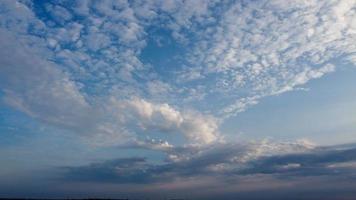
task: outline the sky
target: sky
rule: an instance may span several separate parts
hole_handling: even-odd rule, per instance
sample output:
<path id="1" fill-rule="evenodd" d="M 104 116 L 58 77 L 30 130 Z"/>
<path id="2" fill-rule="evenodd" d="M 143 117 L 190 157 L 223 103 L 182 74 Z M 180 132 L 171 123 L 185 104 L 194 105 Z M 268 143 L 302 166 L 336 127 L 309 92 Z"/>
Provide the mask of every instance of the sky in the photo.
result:
<path id="1" fill-rule="evenodd" d="M 63 198 L 114 198 L 159 199 L 181 198 L 186 199 L 341 199 L 352 199 L 356 193 L 356 0 L 147 0 L 72 0 L 0 0 L 0 197 Z"/>

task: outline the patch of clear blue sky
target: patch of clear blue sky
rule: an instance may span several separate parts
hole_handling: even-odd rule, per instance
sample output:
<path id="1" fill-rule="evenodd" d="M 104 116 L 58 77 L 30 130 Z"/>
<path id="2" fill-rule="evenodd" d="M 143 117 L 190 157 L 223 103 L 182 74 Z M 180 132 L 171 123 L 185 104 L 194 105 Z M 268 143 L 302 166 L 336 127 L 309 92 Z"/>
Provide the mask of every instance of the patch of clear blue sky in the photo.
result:
<path id="1" fill-rule="evenodd" d="M 16 110 L 10 107 L 4 103 L 3 93 L 0 90 L 0 134 L 0 148 L 20 144 L 24 142 L 35 134 L 39 132 L 39 123 L 34 119 L 30 117 L 25 113 Z"/>
<path id="2" fill-rule="evenodd" d="M 147 45 L 140 54 L 140 58 L 142 62 L 149 65 L 154 66 L 155 72 L 159 73 L 164 79 L 171 80 L 172 70 L 177 69 L 181 67 L 183 61 L 181 59 L 180 55 L 185 52 L 181 45 L 171 37 L 171 32 L 167 30 L 163 29 L 156 30 L 149 30 L 149 35 L 154 34 L 156 37 L 148 37 L 151 38 L 147 41 Z"/>
<path id="3" fill-rule="evenodd" d="M 327 75 L 319 79 L 313 80 L 302 87 L 309 90 L 294 91 L 282 94 L 278 96 L 273 96 L 262 99 L 259 104 L 252 107 L 246 111 L 226 121 L 222 127 L 222 132 L 228 133 L 229 136 L 236 136 L 247 139 L 270 138 L 285 140 L 291 140 L 295 139 L 306 138 L 318 144 L 331 144 L 356 142 L 356 118 L 355 114 L 356 108 L 356 69 L 351 66 L 347 65 L 338 64 L 336 72 Z"/>

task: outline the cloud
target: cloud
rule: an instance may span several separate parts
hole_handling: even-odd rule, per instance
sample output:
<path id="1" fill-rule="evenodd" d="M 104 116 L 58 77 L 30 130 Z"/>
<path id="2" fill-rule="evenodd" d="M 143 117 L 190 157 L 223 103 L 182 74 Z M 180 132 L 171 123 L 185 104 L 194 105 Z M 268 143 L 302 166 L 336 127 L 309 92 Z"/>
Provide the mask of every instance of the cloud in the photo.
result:
<path id="1" fill-rule="evenodd" d="M 163 162 L 154 164 L 149 158 L 136 157 L 123 158 L 75 167 L 63 167 L 63 182 L 83 182 L 119 184 L 153 184 L 146 190 L 167 191 L 182 188 L 199 196 L 203 188 L 212 188 L 208 193 L 226 193 L 253 191 L 257 188 L 298 186 L 305 189 L 323 182 L 323 177 L 345 183 L 348 178 L 354 183 L 355 148 L 342 149 L 317 147 L 307 141 L 285 142 L 264 141 L 245 143 L 226 142 L 219 129 L 224 120 L 246 110 L 268 96 L 277 95 L 303 87 L 311 80 L 320 78 L 338 69 L 338 63 L 347 62 L 354 67 L 356 46 L 355 1 L 321 0 L 299 1 L 295 0 L 247 1 L 181 1 L 161 0 L 139 1 L 51 1 L 47 2 L 2 0 L 0 5 L 0 87 L 3 99 L 8 105 L 49 126 L 81 137 L 91 144 L 158 151 L 167 156 Z M 145 50 L 152 50 L 151 42 L 163 39 L 170 42 L 159 44 L 156 50 L 173 52 L 157 60 L 174 60 L 173 64 L 162 64 L 143 58 Z M 337 189 L 341 192 L 347 184 L 340 184 Z M 267 181 L 272 184 L 266 186 L 260 184 Z"/>
<path id="2" fill-rule="evenodd" d="M 195 147 L 183 149 L 175 149 L 171 151 L 177 153 L 190 152 L 192 156 L 179 160 L 168 160 L 164 163 L 154 164 L 143 158 L 124 158 L 76 167 L 68 167 L 62 168 L 62 182 L 69 183 L 87 183 L 116 184 L 116 188 L 127 185 L 138 188 L 146 188 L 135 192 L 144 194 L 148 196 L 165 193 L 177 197 L 183 191 L 187 192 L 196 199 L 207 199 L 221 197 L 228 199 L 243 197 L 254 199 L 266 198 L 271 199 L 292 199 L 296 198 L 309 199 L 323 197 L 331 199 L 352 196 L 352 189 L 355 184 L 355 148 L 353 144 L 346 147 L 331 146 L 327 147 L 311 146 L 308 141 L 286 142 L 275 143 L 277 142 L 261 141 L 252 143 L 226 143 L 199 149 Z M 193 192 L 203 188 L 210 188 L 205 193 Z M 325 193 L 322 191 L 330 191 Z"/>
<path id="3" fill-rule="evenodd" d="M 123 120 L 126 124 L 130 124 L 134 127 L 143 130 L 164 132 L 165 133 L 180 133 L 189 141 L 194 144 L 207 144 L 216 141 L 219 137 L 218 126 L 218 122 L 214 117 L 207 115 L 203 115 L 197 112 L 189 111 L 181 112 L 166 104 L 156 104 L 148 102 L 143 99 L 134 98 L 126 101 L 117 101 L 116 99 L 112 99 L 109 109 L 116 108 L 118 109 L 118 118 Z"/>
<path id="4" fill-rule="evenodd" d="M 343 61 L 354 64 L 355 45 L 354 2 L 324 1 L 264 1 L 252 2 L 236 1 L 230 2 L 208 1 L 158 1 L 84 1 L 78 2 L 64 1 L 58 2 L 0 1 L 0 11 L 1 47 L 10 51 L 1 52 L 1 89 L 5 94 L 6 103 L 11 106 L 46 124 L 74 132 L 114 144 L 119 143 L 145 142 L 141 135 L 163 132 L 181 135 L 188 144 L 212 144 L 222 138 L 218 128 L 224 119 L 235 115 L 258 103 L 262 98 L 290 91 L 336 70 L 338 62 Z M 142 58 L 142 52 L 154 41 L 163 36 L 179 47 L 179 51 L 173 53 L 172 57 L 177 58 L 179 66 L 156 66 Z M 154 138 L 174 145 L 162 138 Z M 163 48 L 171 48 L 165 43 Z"/>
<path id="5" fill-rule="evenodd" d="M 6 31 L 1 31 L 0 45 L 8 50 L 1 53 L 2 71 L 1 87 L 5 93 L 5 101 L 13 107 L 35 118 L 48 124 L 64 128 L 80 134 L 83 136 L 88 135 L 98 139 L 99 143 L 111 141 L 114 145 L 135 137 L 135 135 L 130 135 L 129 131 L 138 132 L 138 129 L 149 131 L 163 131 L 183 134 L 188 141 L 198 144 L 203 144 L 215 141 L 218 137 L 217 124 L 216 120 L 212 117 L 193 112 L 182 113 L 169 106 L 168 104 L 153 104 L 142 99 L 137 98 L 130 100 L 117 100 L 113 96 L 106 106 L 99 106 L 88 102 L 86 95 L 82 94 L 78 85 L 74 82 L 64 73 L 59 70 L 55 63 L 43 60 L 35 54 L 31 53 L 30 49 L 24 48 L 15 42 L 16 38 Z M 129 123 L 134 126 L 123 129 L 119 126 L 128 126 Z M 138 124 L 131 124 L 136 120 Z"/>
<path id="6" fill-rule="evenodd" d="M 55 21 L 43 21 L 36 14 L 41 7 L 35 9 L 32 4 L 28 5 L 12 1 L 5 1 L 1 3 L 2 11 L 1 47 L 9 50 L 1 53 L 2 78 L 1 87 L 5 94 L 5 101 L 11 106 L 47 124 L 76 133 L 91 140 L 96 144 L 122 144 L 129 141 L 144 142 L 139 139 L 140 132 L 144 131 L 149 134 L 155 131 L 165 131 L 174 133 L 183 134 L 189 143 L 202 144 L 211 143 L 218 137 L 217 122 L 212 116 L 205 116 L 197 112 L 189 110 L 183 113 L 175 109 L 166 103 L 156 104 L 146 101 L 142 98 L 133 96 L 142 93 L 139 88 L 133 75 L 138 76 L 142 64 L 138 58 L 138 52 L 142 47 L 141 42 L 144 31 L 140 26 L 146 19 L 141 22 L 135 17 L 133 9 L 138 9 L 137 5 L 130 5 L 124 2 L 118 2 L 106 1 L 77 4 L 64 8 L 65 4 L 57 5 L 46 3 L 43 12 L 49 12 Z M 148 85 L 149 91 L 155 96 L 169 91 L 170 85 L 157 80 L 149 80 Z M 120 90 L 119 95 L 102 91 L 108 86 L 117 88 L 126 87 L 129 82 L 132 87 L 129 95 L 123 98 L 124 92 Z M 78 15 L 85 16 L 82 20 L 70 20 Z M 135 125 L 135 116 L 140 120 Z M 108 94 L 101 97 L 102 92 Z M 101 96 L 96 98 L 93 93 Z M 137 94 L 131 93 L 138 90 Z M 96 57 L 99 52 L 100 58 Z"/>
<path id="7" fill-rule="evenodd" d="M 63 169 L 68 170 L 67 177 L 73 180 L 80 181 L 91 181 L 96 182 L 94 181 L 105 182 L 127 182 L 131 181 L 136 182 L 140 182 L 145 183 L 149 178 L 145 176 L 146 172 L 145 171 L 148 166 L 144 158 L 127 158 L 125 159 L 118 159 L 102 163 L 98 163 L 92 164 L 88 166 L 72 168 L 65 168 Z"/>
<path id="8" fill-rule="evenodd" d="M 287 158 L 282 160 L 286 162 L 286 170 L 295 168 L 297 163 L 289 163 L 287 159 L 292 157 L 295 153 L 296 159 L 303 158 L 304 154 L 314 149 L 314 147 L 304 141 L 275 143 L 266 141 L 255 142 L 243 144 L 225 143 L 217 143 L 213 145 L 200 147 L 198 146 L 174 147 L 165 144 L 166 148 L 159 148 L 167 153 L 167 158 L 165 163 L 161 164 L 152 164 L 143 158 L 127 158 L 114 160 L 101 163 L 97 163 L 86 166 L 74 167 L 67 167 L 64 169 L 66 177 L 74 181 L 106 181 L 120 183 L 134 183 L 139 184 L 146 183 L 169 182 L 179 177 L 204 177 L 219 176 L 226 177 L 244 175 L 249 175 L 261 173 L 254 169 L 267 169 L 275 164 L 284 164 L 277 161 L 280 156 Z M 269 167 L 259 167 L 256 163 L 261 162 Z M 331 158 L 332 155 L 327 154 L 325 158 Z M 266 161 L 269 159 L 273 161 L 270 164 Z M 108 174 L 101 179 L 101 175 L 108 173 Z M 121 170 L 127 170 L 123 173 Z M 140 177 L 139 180 L 134 177 Z M 132 174 L 133 178 L 129 178 Z M 108 176 L 111 179 L 107 180 Z"/>
<path id="9" fill-rule="evenodd" d="M 297 176 L 324 176 L 322 175 L 331 176 L 341 176 L 345 175 L 349 176 L 353 176 L 354 162 L 356 158 L 354 155 L 355 151 L 355 148 L 338 150 L 340 149 L 324 148 L 326 149 L 318 149 L 314 151 L 302 154 L 293 154 L 280 156 L 268 157 L 259 160 L 251 163 L 251 168 L 241 173 L 251 174 L 258 173 L 269 174 L 273 174 L 280 175 L 280 177 Z"/>
<path id="10" fill-rule="evenodd" d="M 12 36 L 10 32 L 0 30 L 0 45 L 7 50 L 0 53 L 1 61 L 1 86 L 5 94 L 5 102 L 33 117 L 49 123 L 55 124 L 66 127 L 75 129 L 79 129 L 78 124 L 82 120 L 86 120 L 91 121 L 90 117 L 91 109 L 84 96 L 80 92 L 76 84 L 70 80 L 68 76 L 56 68 L 53 63 L 44 60 L 32 53 L 30 49 L 23 47 L 16 42 L 16 37 Z"/>
<path id="11" fill-rule="evenodd" d="M 221 116 L 229 116 L 234 115 L 244 110 L 238 105 L 245 99 L 250 99 L 245 105 L 252 105 L 256 104 L 256 99 L 293 90 L 297 86 L 304 85 L 310 80 L 318 78 L 335 70 L 333 63 L 338 60 L 349 60 L 350 56 L 354 54 L 355 28 L 353 21 L 355 15 L 354 2 L 324 1 L 310 1 L 306 2 L 296 1 L 262 1 L 250 2 L 235 1 L 222 13 L 216 24 L 200 31 L 199 36 L 200 40 L 194 44 L 195 48 L 190 52 L 191 58 L 191 67 L 183 70 L 182 74 L 188 74 L 193 71 L 197 75 L 194 81 L 204 84 L 207 89 L 204 91 L 206 98 L 212 98 L 226 105 L 222 108 L 215 109 L 208 107 L 215 112 L 226 110 Z M 189 83 L 193 82 L 187 78 Z M 183 81 L 183 85 L 188 84 Z"/>
<path id="12" fill-rule="evenodd" d="M 112 96 L 106 106 L 99 106 L 88 102 L 86 95 L 82 94 L 78 86 L 64 73 L 59 70 L 55 63 L 45 61 L 35 54 L 31 53 L 30 49 L 24 48 L 15 42 L 16 38 L 6 31 L 1 31 L 0 45 L 8 50 L 1 53 L 2 68 L 1 85 L 5 94 L 5 100 L 8 104 L 25 113 L 48 124 L 53 125 L 67 129 L 83 135 L 93 135 L 104 142 L 116 139 L 114 143 L 121 143 L 125 139 L 119 137 L 136 137 L 133 135 L 129 136 L 128 130 L 136 133 L 140 131 L 146 131 L 149 133 L 153 131 L 157 131 L 177 133 L 183 134 L 188 141 L 198 144 L 203 144 L 210 143 L 216 140 L 218 136 L 217 126 L 217 121 L 212 117 L 193 112 L 182 113 L 169 106 L 168 104 L 153 104 L 142 99 L 136 98 L 129 100 L 118 100 Z M 127 125 L 126 129 L 119 128 Z"/>

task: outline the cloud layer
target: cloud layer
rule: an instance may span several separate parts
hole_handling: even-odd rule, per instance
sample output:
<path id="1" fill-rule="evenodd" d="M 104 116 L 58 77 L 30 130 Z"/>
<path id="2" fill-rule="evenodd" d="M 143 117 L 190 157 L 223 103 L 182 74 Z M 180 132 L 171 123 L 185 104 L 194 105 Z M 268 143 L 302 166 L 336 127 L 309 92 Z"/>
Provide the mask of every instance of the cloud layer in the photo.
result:
<path id="1" fill-rule="evenodd" d="M 347 62 L 353 65 L 356 48 L 355 2 L 351 1 L 233 1 L 229 2 L 221 1 L 82 1 L 78 2 L 64 1 L 56 2 L 8 1 L 0 2 L 0 47 L 7 50 L 0 53 L 1 77 L 0 86 L 7 104 L 48 125 L 86 137 L 95 144 L 136 144 L 144 146 L 146 136 L 160 140 L 170 140 L 158 134 L 172 134 L 182 138 L 187 145 L 211 144 L 223 140 L 218 127 L 224 120 L 258 103 L 261 98 L 293 90 L 311 80 L 316 79 L 337 70 L 337 63 Z M 158 57 L 152 61 L 144 59 L 144 52 L 151 48 L 158 52 L 173 48 L 177 50 L 162 60 L 175 60 L 172 66 L 160 66 Z M 174 141 L 163 141 L 165 145 Z"/>
<path id="2" fill-rule="evenodd" d="M 201 149 L 191 157 L 179 160 L 168 160 L 162 164 L 151 164 L 144 158 L 122 158 L 84 166 L 63 168 L 65 182 L 84 183 L 93 184 L 97 183 L 106 184 L 129 185 L 139 188 L 146 187 L 148 190 L 136 191 L 152 197 L 166 192 L 180 197 L 179 191 L 184 190 L 192 195 L 184 198 L 205 199 L 215 198 L 218 196 L 230 199 L 238 197 L 252 199 L 264 198 L 279 199 L 301 199 L 326 198 L 333 199 L 351 197 L 353 193 L 351 188 L 355 185 L 355 150 L 354 145 L 345 146 L 321 147 L 312 146 L 306 141 L 277 143 L 265 141 L 246 144 L 222 144 L 206 149 Z M 207 192 L 201 193 L 192 192 L 200 188 L 205 188 Z M 324 181 L 337 181 L 340 187 L 330 184 Z M 324 189 L 329 188 L 329 193 L 319 193 Z M 260 191 L 259 195 L 250 193 Z M 319 184 L 317 188 L 314 184 Z"/>

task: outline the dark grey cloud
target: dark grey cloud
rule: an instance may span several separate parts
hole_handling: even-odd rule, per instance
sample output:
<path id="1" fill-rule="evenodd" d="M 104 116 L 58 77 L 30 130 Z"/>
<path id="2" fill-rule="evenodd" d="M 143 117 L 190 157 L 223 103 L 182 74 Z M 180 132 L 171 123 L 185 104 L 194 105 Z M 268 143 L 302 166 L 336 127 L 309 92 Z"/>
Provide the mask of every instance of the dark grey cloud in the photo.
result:
<path id="1" fill-rule="evenodd" d="M 251 153 L 255 146 L 251 145 L 240 145 L 227 144 L 223 145 L 218 145 L 209 149 L 201 151 L 190 157 L 187 155 L 179 161 L 168 160 L 161 164 L 151 164 L 144 158 L 124 158 L 77 167 L 64 167 L 64 179 L 75 181 L 102 182 L 129 183 L 141 184 L 144 183 L 153 183 L 170 181 L 180 177 L 217 177 L 230 179 L 232 177 L 258 175 L 263 174 L 268 175 L 272 175 L 278 178 L 304 177 L 311 176 L 339 176 L 356 177 L 356 148 L 340 149 L 333 147 L 321 147 L 301 153 L 283 154 L 282 152 L 276 155 L 264 156 L 256 156 Z M 187 149 L 183 150 L 180 147 L 177 152 L 187 152 Z"/>
<path id="2" fill-rule="evenodd" d="M 269 157 L 261 158 L 257 160 L 250 162 L 250 166 L 246 169 L 239 173 L 246 174 L 254 174 L 258 173 L 269 174 L 275 174 L 281 177 L 288 176 L 322 176 L 320 175 L 336 176 L 340 175 L 355 176 L 356 162 L 353 166 L 353 164 L 356 160 L 356 148 L 352 147 L 354 148 L 348 149 L 343 149 L 321 148 L 307 153 L 299 154 L 280 155 Z"/>
<path id="3" fill-rule="evenodd" d="M 130 188 L 132 193 L 145 198 L 163 199 L 167 197 L 190 199 L 234 199 L 238 198 L 243 199 L 352 199 L 356 194 L 355 190 L 356 186 L 356 144 L 349 145 L 325 147 L 318 147 L 300 150 L 301 146 L 297 146 L 291 150 L 287 150 L 292 144 L 274 153 L 268 151 L 261 155 L 255 152 L 261 152 L 261 145 L 245 144 L 218 144 L 201 150 L 195 147 L 181 147 L 169 150 L 168 154 L 176 154 L 180 156 L 180 160 L 167 160 L 159 164 L 150 162 L 149 158 L 122 158 L 76 167 L 62 167 L 62 177 L 60 181 L 64 184 L 77 185 L 90 184 L 85 187 L 104 188 L 97 191 L 114 195 L 125 188 Z M 262 148 L 269 148 L 278 149 L 281 144 L 275 143 L 266 145 Z M 110 190 L 105 187 L 114 188 Z"/>
<path id="4" fill-rule="evenodd" d="M 172 198 L 195 199 L 259 199 L 352 199 L 356 194 L 356 180 L 354 175 L 356 166 L 356 145 L 325 147 L 318 147 L 311 149 L 305 149 L 297 153 L 298 146 L 290 151 L 285 147 L 273 153 L 264 149 L 267 148 L 279 149 L 280 143 L 263 144 L 261 149 L 261 144 L 230 144 L 217 145 L 204 148 L 186 147 L 173 148 L 167 154 L 176 154 L 181 157 L 177 160 L 168 159 L 161 163 L 153 162 L 148 158 L 139 157 L 121 158 L 79 166 L 69 166 L 60 168 L 56 173 L 51 173 L 52 179 L 45 177 L 46 182 L 35 179 L 18 181 L 16 178 L 11 185 L 0 181 L 0 197 L 15 196 L 15 193 L 29 195 L 33 197 L 100 197 L 142 199 L 168 199 Z M 266 152 L 260 156 L 262 150 Z M 289 143 L 288 147 L 294 145 Z"/>
<path id="5" fill-rule="evenodd" d="M 148 165 L 145 158 L 134 158 L 128 158 L 118 159 L 107 161 L 100 163 L 94 163 L 86 166 L 74 167 L 64 167 L 63 169 L 65 172 L 65 178 L 69 180 L 78 181 L 101 182 L 109 182 L 124 183 L 129 182 L 142 183 L 146 183 L 149 179 L 150 174 L 146 171 L 152 169 L 152 166 Z"/>

